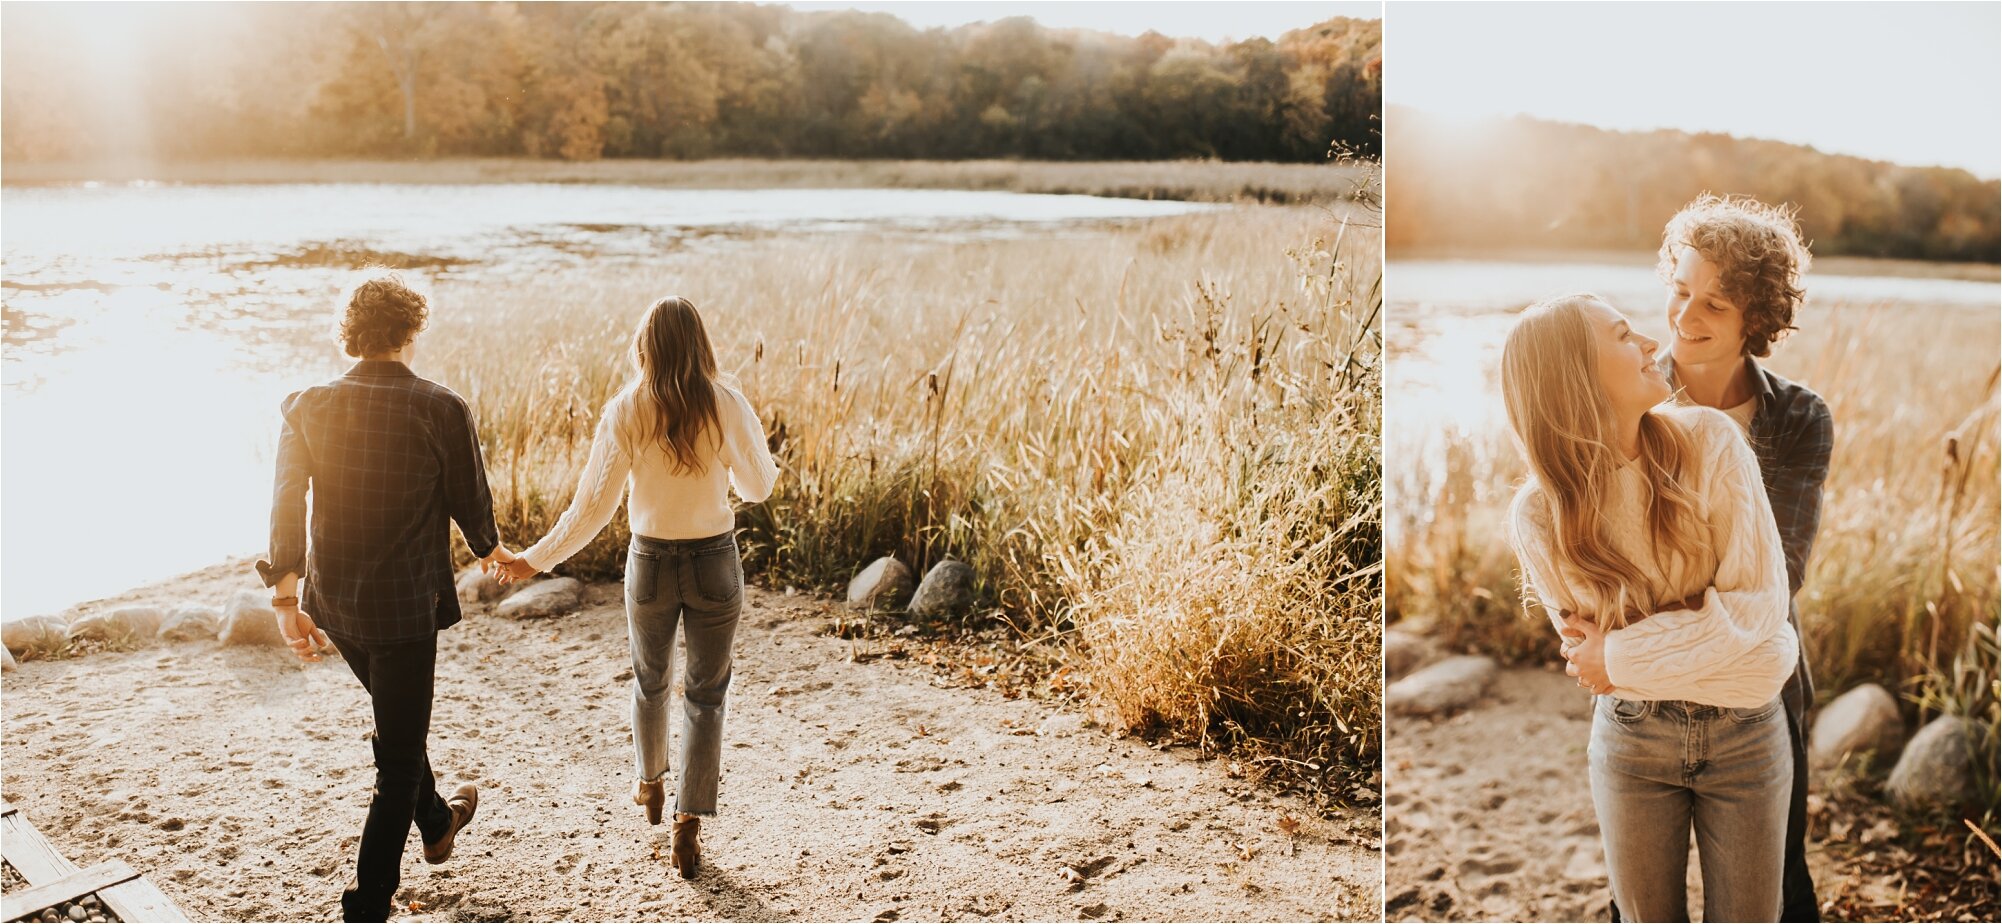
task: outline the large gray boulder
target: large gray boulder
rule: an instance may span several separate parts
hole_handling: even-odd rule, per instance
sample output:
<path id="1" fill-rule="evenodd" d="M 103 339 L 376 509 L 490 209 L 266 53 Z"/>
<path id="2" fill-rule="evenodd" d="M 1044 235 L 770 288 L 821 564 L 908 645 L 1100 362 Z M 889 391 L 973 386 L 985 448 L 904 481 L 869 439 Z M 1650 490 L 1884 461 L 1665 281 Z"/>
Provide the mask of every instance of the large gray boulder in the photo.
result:
<path id="1" fill-rule="evenodd" d="M 1476 656 L 1458 656 L 1439 661 L 1389 685 L 1384 692 L 1385 710 L 1398 714 L 1418 716 L 1437 715 L 1470 705 L 1481 697 L 1497 674 L 1497 664 L 1492 658 Z"/>
<path id="2" fill-rule="evenodd" d="M 269 604 L 269 596 L 264 592 L 253 590 L 239 590 L 233 594 L 224 607 L 219 637 L 222 644 L 231 646 L 284 647 L 285 643 L 277 627 L 276 614 Z"/>
<path id="3" fill-rule="evenodd" d="M 973 569 L 964 562 L 948 558 L 937 563 L 927 572 L 911 600 L 907 611 L 915 615 L 935 618 L 961 614 L 970 609 L 975 602 L 974 587 L 975 575 Z"/>
<path id="4" fill-rule="evenodd" d="M 60 617 L 44 615 L 0 622 L 0 641 L 9 651 L 20 654 L 53 652 L 61 650 L 67 643 L 67 625 Z"/>
<path id="5" fill-rule="evenodd" d="M 196 641 L 217 639 L 223 623 L 223 614 L 218 608 L 201 605 L 190 605 L 176 608 L 169 612 L 159 631 L 160 638 L 170 641 Z"/>
<path id="6" fill-rule="evenodd" d="M 1808 750 L 1810 767 L 1819 772 L 1856 767 L 1860 761 L 1881 771 L 1903 744 L 1905 729 L 1895 698 L 1880 685 L 1864 684 L 1841 695 L 1819 710 L 1809 739 Z"/>
<path id="7" fill-rule="evenodd" d="M 93 612 L 76 617 L 67 627 L 67 636 L 72 640 L 88 639 L 119 643 L 142 641 L 156 636 L 165 618 L 164 612 L 159 607 L 141 606 L 129 606 L 106 611 Z"/>
<path id="8" fill-rule="evenodd" d="M 496 610 L 499 616 L 514 619 L 545 618 L 567 614 L 580 608 L 583 603 L 584 585 L 575 578 L 561 577 L 531 583 L 507 597 Z"/>
<path id="9" fill-rule="evenodd" d="M 462 605 L 473 606 L 491 603 L 500 600 L 513 590 L 524 585 L 502 585 L 494 575 L 484 573 L 476 565 L 460 573 L 456 580 L 456 593 Z"/>
<path id="10" fill-rule="evenodd" d="M 1398 678 L 1437 659 L 1441 655 L 1438 646 L 1432 639 L 1399 626 L 1385 629 L 1383 636 L 1383 651 L 1386 675 L 1391 678 Z"/>
<path id="11" fill-rule="evenodd" d="M 1976 753 L 1981 728 L 1975 723 L 1961 716 L 1941 716 L 1928 723 L 1909 742 L 1887 781 L 1886 790 L 1894 803 L 1908 810 L 1956 810 L 1971 806 L 1979 797 L 1976 787 L 1976 760 L 1992 759 L 1993 751 L 1984 757 Z"/>
<path id="12" fill-rule="evenodd" d="M 877 610 L 899 610 L 912 593 L 915 582 L 910 568 L 893 557 L 886 556 L 871 563 L 853 578 L 848 586 L 846 599 L 849 606 Z"/>

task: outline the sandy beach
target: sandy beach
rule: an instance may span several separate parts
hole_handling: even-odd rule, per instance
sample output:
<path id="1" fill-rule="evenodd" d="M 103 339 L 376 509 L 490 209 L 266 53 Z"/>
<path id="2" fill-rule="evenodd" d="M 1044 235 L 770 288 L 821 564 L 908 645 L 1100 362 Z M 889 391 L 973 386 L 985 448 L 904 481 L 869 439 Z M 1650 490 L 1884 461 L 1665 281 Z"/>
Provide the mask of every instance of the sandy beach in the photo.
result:
<path id="1" fill-rule="evenodd" d="M 1330 812 L 1232 777 L 1228 765 L 1117 738 L 1052 704 L 959 685 L 917 660 L 851 659 L 852 644 L 823 633 L 834 613 L 821 601 L 752 589 L 739 634 L 725 757 L 722 817 L 705 829 L 705 870 L 693 883 L 675 878 L 665 861 L 668 826 L 649 827 L 631 800 L 626 639 L 618 584 L 591 586 L 583 612 L 523 623 L 478 613 L 442 635 L 431 754 L 443 790 L 466 780 L 481 786 L 481 810 L 447 865 L 426 866 L 412 837 L 398 900 L 413 920 L 1331 920 L 1376 917 L 1380 904 L 1380 816 L 1375 810 Z M 338 659 L 305 666 L 281 652 L 193 642 L 27 663 L 4 676 L 5 795 L 78 864 L 125 859 L 198 920 L 323 920 L 335 916 L 372 783 L 364 692 Z M 209 602 L 248 584 L 233 564 L 122 596 L 114 602 Z"/>

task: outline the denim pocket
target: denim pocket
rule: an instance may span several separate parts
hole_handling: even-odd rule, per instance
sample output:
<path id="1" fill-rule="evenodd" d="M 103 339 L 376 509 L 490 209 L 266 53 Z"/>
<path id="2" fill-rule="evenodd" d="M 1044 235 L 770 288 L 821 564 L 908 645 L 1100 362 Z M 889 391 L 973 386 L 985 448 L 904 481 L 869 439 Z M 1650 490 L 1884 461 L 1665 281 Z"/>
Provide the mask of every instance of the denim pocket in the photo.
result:
<path id="1" fill-rule="evenodd" d="M 1655 701 L 1637 701 L 1621 699 L 1616 697 L 1605 697 L 1606 703 L 1605 712 L 1612 721 L 1621 725 L 1634 725 L 1645 719 L 1654 713 L 1656 705 Z"/>
<path id="2" fill-rule="evenodd" d="M 1731 722 L 1741 725 L 1756 725 L 1772 719 L 1778 712 L 1781 706 L 1781 699 L 1777 697 L 1762 706 L 1738 709 L 1736 708 L 1724 710 L 1725 715 Z"/>
<path id="3" fill-rule="evenodd" d="M 739 601 L 743 592 L 743 579 L 741 559 L 733 542 L 726 547 L 696 552 L 691 557 L 696 596 L 713 605 L 727 605 Z"/>
<path id="4" fill-rule="evenodd" d="M 630 548 L 626 574 L 626 589 L 628 598 L 635 604 L 651 603 L 657 595 L 660 564 L 658 554 Z"/>

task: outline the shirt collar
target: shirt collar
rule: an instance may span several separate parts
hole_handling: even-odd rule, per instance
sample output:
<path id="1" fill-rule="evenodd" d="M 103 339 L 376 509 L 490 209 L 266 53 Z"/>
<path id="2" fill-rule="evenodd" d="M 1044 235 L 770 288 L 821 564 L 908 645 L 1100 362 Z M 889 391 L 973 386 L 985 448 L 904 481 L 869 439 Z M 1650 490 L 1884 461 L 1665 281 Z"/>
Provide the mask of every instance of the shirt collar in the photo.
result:
<path id="1" fill-rule="evenodd" d="M 414 373 L 402 362 L 391 360 L 364 360 L 356 363 L 345 375 L 352 376 L 395 377 L 414 377 Z"/>

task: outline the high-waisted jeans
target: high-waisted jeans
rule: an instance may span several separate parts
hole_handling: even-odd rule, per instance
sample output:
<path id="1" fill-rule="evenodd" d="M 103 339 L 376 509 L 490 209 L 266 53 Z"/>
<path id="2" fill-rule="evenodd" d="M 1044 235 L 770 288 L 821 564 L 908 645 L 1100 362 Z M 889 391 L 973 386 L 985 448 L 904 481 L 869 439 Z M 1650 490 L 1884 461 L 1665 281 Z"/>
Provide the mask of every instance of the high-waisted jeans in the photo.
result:
<path id="1" fill-rule="evenodd" d="M 649 783 L 663 778 L 669 768 L 666 700 L 672 686 L 673 647 L 677 625 L 681 625 L 686 649 L 683 705 L 682 756 L 676 812 L 713 817 L 717 807 L 725 701 L 732 675 L 732 647 L 744 595 L 742 567 L 733 533 L 697 540 L 662 540 L 634 535 L 630 546 L 625 585 L 633 679 L 632 723 L 638 776 Z"/>
<path id="2" fill-rule="evenodd" d="M 1794 759 L 1780 699 L 1757 708 L 1731 709 L 1678 701 L 1630 701 L 1600 695 L 1597 700 L 1589 748 L 1591 790 L 1604 841 L 1610 882 L 1621 920 L 1632 922 L 1689 921 L 1685 880 L 1690 830 L 1694 829 L 1701 858 L 1705 921 L 1770 922 L 1778 919 Z"/>

